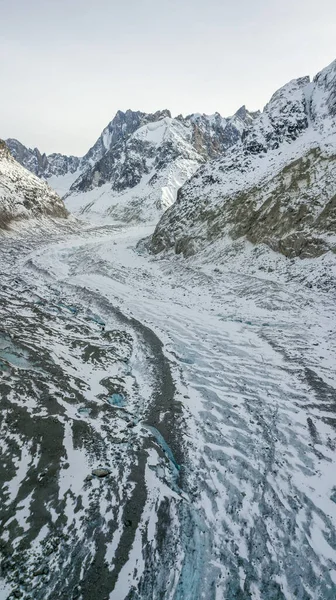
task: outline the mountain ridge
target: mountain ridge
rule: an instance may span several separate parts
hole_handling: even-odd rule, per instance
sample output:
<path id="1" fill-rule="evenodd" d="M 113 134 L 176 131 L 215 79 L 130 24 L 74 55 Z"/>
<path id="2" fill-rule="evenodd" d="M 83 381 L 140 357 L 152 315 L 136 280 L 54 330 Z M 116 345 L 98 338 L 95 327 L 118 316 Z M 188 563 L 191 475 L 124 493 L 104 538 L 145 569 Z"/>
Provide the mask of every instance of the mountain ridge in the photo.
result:
<path id="1" fill-rule="evenodd" d="M 254 243 L 264 242 L 291 254 L 293 249 L 276 239 L 277 224 L 267 218 L 266 203 L 261 211 L 261 199 L 268 189 L 279 202 L 278 220 L 283 223 L 282 212 L 292 211 L 298 226 L 299 220 L 295 207 L 303 202 L 319 202 L 314 198 L 310 200 L 312 189 L 316 195 L 320 185 L 322 196 L 331 201 L 333 197 L 333 158 L 336 106 L 335 61 L 311 79 L 307 76 L 292 79 L 274 93 L 262 111 L 249 112 L 243 104 L 229 119 L 218 114 L 208 115 L 197 113 L 173 118 L 167 109 L 151 113 L 130 110 L 118 111 L 83 158 L 54 154 L 48 156 L 27 149 L 14 140 L 7 140 L 13 153 L 32 170 L 46 178 L 54 189 L 58 189 L 72 212 L 95 218 L 108 217 L 123 221 L 156 221 L 162 216 L 152 238 L 151 248 L 155 252 L 174 247 L 185 254 L 227 232 L 237 236 L 239 231 Z M 240 209 L 233 209 L 240 204 L 249 207 L 251 220 L 248 224 Z M 307 172 L 307 164 L 318 185 L 311 185 L 308 177 L 301 178 L 302 172 Z M 252 231 L 253 227 L 260 232 L 258 241 Z M 241 228 L 237 225 L 239 217 L 246 223 Z M 258 218 L 265 223 L 264 233 L 259 222 Z M 291 220 L 287 219 L 289 240 Z M 266 224 L 272 229 L 274 236 L 267 231 Z M 296 253 L 302 252 L 295 242 Z M 284 236 L 285 232 L 278 230 L 277 235 Z M 327 248 L 320 239 L 320 247 Z M 285 168 L 286 176 L 280 175 Z M 280 192 L 286 190 L 282 198 Z"/>
<path id="2" fill-rule="evenodd" d="M 179 192 L 177 202 L 163 215 L 154 232 L 150 246 L 155 254 L 171 248 L 187 257 L 226 235 L 235 239 L 243 236 L 254 243 L 264 243 L 288 256 L 300 256 L 317 255 L 335 246 L 331 233 L 336 233 L 336 221 L 334 209 L 335 197 L 336 123 L 336 60 L 314 77 L 312 81 L 307 77 L 292 80 L 275 92 L 263 110 L 239 141 L 223 155 L 201 167 Z M 325 222 L 319 216 L 319 211 L 324 212 Z"/>
<path id="3" fill-rule="evenodd" d="M 243 105 L 232 117 L 224 118 L 218 113 L 211 115 L 192 114 L 185 117 L 179 115 L 173 119 L 170 112 L 166 109 L 157 111 L 153 113 L 144 113 L 140 111 L 118 111 L 110 123 L 105 127 L 97 140 L 83 157 L 68 156 L 56 153 L 48 155 L 42 154 L 38 149 L 30 150 L 16 140 L 9 138 L 7 144 L 15 158 L 24 166 L 40 177 L 45 178 L 56 191 L 62 196 L 67 197 L 78 190 L 82 193 L 89 190 L 83 189 L 83 181 L 87 181 L 90 188 L 94 179 L 98 164 L 103 161 L 103 171 L 106 172 L 106 164 L 112 161 L 108 158 L 103 159 L 110 151 L 113 155 L 113 149 L 118 153 L 122 144 L 126 143 L 129 137 L 135 134 L 138 129 L 150 123 L 159 123 L 168 118 L 177 125 L 178 122 L 193 133 L 190 137 L 186 131 L 184 137 L 188 137 L 191 160 L 195 160 L 194 149 L 198 154 L 196 161 L 198 166 L 204 161 L 216 156 L 238 140 L 252 121 L 256 113 L 250 113 Z M 175 187 L 179 187 L 194 172 L 197 165 L 188 164 L 178 168 Z M 172 191 L 172 184 L 167 181 L 163 181 L 163 188 L 168 186 Z M 154 201 L 154 205 L 160 205 L 160 191 L 158 197 Z M 80 210 L 85 211 L 89 203 L 84 202 Z M 174 201 L 176 194 L 173 190 L 169 195 Z M 98 187 L 103 184 L 103 179 L 99 176 Z M 146 196 L 153 196 L 150 188 Z M 143 168 L 144 173 L 149 169 L 148 165 Z M 115 174 L 111 173 L 109 178 L 113 179 Z M 129 188 L 134 187 L 131 179 Z M 112 191 L 110 200 L 114 200 Z M 138 157 L 138 164 L 142 157 Z M 92 176 L 90 182 L 90 172 Z"/>
<path id="4" fill-rule="evenodd" d="M 212 120 L 215 116 L 227 121 L 240 116 L 244 119 L 246 114 L 254 117 L 258 115 L 261 111 L 248 111 L 244 104 L 230 117 L 224 118 L 217 112 L 212 115 L 204 113 L 191 113 L 184 116 L 180 114 L 173 118 L 169 109 L 158 110 L 154 113 L 147 113 L 130 109 L 126 109 L 126 111 L 118 110 L 113 118 L 103 130 L 95 142 L 84 155 L 80 156 L 58 152 L 45 153 L 40 151 L 38 147 L 33 148 L 22 143 L 16 138 L 8 138 L 4 140 L 9 148 L 11 153 L 18 162 L 39 176 L 55 174 L 53 170 L 48 170 L 46 162 L 50 163 L 55 157 L 59 157 L 71 160 L 70 165 L 70 171 L 77 167 L 81 161 L 88 161 L 97 153 L 99 156 L 99 149 L 104 146 L 103 152 L 109 149 L 112 144 L 105 142 L 110 135 L 113 145 L 117 139 L 114 131 L 116 123 L 121 122 L 129 115 L 139 115 L 139 121 L 137 127 L 132 131 L 146 123 L 146 116 L 151 121 L 159 120 L 166 116 L 183 121 L 191 121 L 197 119 Z M 29 165 L 29 159 L 34 156 L 37 163 Z"/>

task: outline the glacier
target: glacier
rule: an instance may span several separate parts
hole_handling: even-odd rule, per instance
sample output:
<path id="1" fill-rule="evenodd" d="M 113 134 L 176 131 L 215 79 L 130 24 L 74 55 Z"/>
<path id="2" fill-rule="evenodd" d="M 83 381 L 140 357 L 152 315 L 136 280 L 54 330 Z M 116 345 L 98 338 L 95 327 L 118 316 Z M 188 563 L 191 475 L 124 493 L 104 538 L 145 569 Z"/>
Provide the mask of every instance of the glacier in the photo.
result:
<path id="1" fill-rule="evenodd" d="M 226 267 L 215 267 L 213 257 L 149 256 L 140 241 L 152 231 L 153 225 L 134 227 L 111 223 L 98 226 L 82 222 L 81 228 L 68 224 L 59 232 L 22 229 L 20 239 L 8 231 L 2 241 L 1 338 L 0 348 L 2 436 L 1 538 L 3 598 L 9 597 L 107 599 L 161 598 L 176 600 L 247 598 L 267 600 L 334 599 L 336 590 L 335 427 L 335 286 L 324 285 L 326 277 L 335 282 L 335 265 L 328 254 L 310 261 L 289 260 L 265 247 L 256 254 L 248 242 Z M 112 394 L 122 395 L 123 403 L 109 403 Z"/>
<path id="2" fill-rule="evenodd" d="M 198 114 L 173 118 L 167 109 L 152 114 L 130 111 L 118 112 L 83 158 L 54 154 L 47 156 L 12 139 L 0 143 L 0 453 L 0 600 L 334 600 L 336 596 L 336 420 L 335 101 L 336 61 L 314 77 L 294 79 L 275 93 L 262 112 L 249 113 L 243 105 L 231 118 Z M 46 181 L 60 192 L 72 214 Z"/>

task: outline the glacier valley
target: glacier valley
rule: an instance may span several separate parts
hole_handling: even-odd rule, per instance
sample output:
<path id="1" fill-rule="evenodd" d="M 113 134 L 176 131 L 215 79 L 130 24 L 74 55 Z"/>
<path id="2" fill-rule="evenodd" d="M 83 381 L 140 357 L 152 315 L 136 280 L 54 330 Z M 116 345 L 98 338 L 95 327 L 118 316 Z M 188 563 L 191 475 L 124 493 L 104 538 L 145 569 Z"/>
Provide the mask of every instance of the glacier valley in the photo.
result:
<path id="1" fill-rule="evenodd" d="M 291 259 L 248 242 L 219 266 L 205 253 L 187 258 L 148 254 L 143 239 L 153 232 L 154 224 L 135 226 L 107 223 L 96 225 L 82 222 L 81 226 L 71 220 L 60 226 L 20 226 L 20 237 L 9 231 L 2 239 L 1 266 L 0 386 L 1 396 L 1 548 L 0 598 L 110 600 L 293 600 L 333 600 L 336 596 L 335 364 L 336 324 L 334 287 L 335 267 L 328 254 L 309 260 Z"/>

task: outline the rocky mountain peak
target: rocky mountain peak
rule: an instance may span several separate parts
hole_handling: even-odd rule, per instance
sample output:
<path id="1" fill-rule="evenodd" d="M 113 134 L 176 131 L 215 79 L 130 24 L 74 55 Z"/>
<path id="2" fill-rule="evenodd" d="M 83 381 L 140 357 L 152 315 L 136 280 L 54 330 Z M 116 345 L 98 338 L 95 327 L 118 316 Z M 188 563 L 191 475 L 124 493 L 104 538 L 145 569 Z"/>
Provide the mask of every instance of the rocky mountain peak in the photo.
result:
<path id="1" fill-rule="evenodd" d="M 220 113 L 216 112 L 212 115 L 199 114 L 199 113 L 189 115 L 185 118 L 185 122 L 189 123 L 193 129 L 193 143 L 196 149 L 205 159 L 214 158 L 224 153 L 229 148 L 239 141 L 249 128 L 254 119 L 257 115 L 248 111 L 244 105 L 231 117 L 223 118 Z"/>
<path id="2" fill-rule="evenodd" d="M 153 122 L 160 120 L 167 117 L 169 118 L 173 118 L 172 117 L 170 110 L 166 109 L 162 110 L 160 110 L 153 114 L 148 116 L 153 117 Z"/>
<path id="3" fill-rule="evenodd" d="M 114 117 L 105 128 L 95 143 L 82 158 L 65 156 L 59 154 L 43 155 L 37 150 L 28 149 L 16 140 L 8 140 L 8 145 L 19 162 L 41 178 L 50 179 L 53 186 L 63 197 L 69 197 L 81 195 L 83 206 L 89 204 L 83 194 L 95 195 L 94 190 L 102 186 L 110 186 L 104 192 L 105 196 L 110 198 L 110 202 L 120 194 L 129 193 L 131 205 L 135 196 L 137 201 L 137 212 L 140 198 L 150 199 L 153 207 L 165 208 L 175 201 L 177 190 L 204 162 L 225 153 L 227 149 L 239 141 L 250 125 L 254 118 L 244 106 L 232 117 L 224 118 L 218 111 L 211 115 L 197 113 L 173 118 L 170 111 L 166 109 L 150 113 L 128 109 L 126 111 L 118 110 Z M 107 199 L 104 203 L 104 211 L 107 203 Z"/>
<path id="4" fill-rule="evenodd" d="M 275 92 L 264 108 L 263 112 L 256 116 L 253 125 L 243 136 L 244 145 L 247 152 L 253 154 L 258 154 L 265 153 L 270 149 L 276 149 L 285 141 L 290 142 L 294 141 L 308 126 L 309 122 L 309 111 L 307 99 L 307 88 L 310 84 L 310 77 L 303 77 L 291 81 Z"/>
<path id="5" fill-rule="evenodd" d="M 92 166 L 101 159 L 108 150 L 120 142 L 120 140 L 125 140 L 144 124 L 157 121 L 166 117 L 171 117 L 170 111 L 166 110 L 149 113 L 128 109 L 124 112 L 119 109 L 114 117 L 103 131 L 97 141 L 83 158 L 82 161 L 84 168 L 86 164 Z"/>
<path id="6" fill-rule="evenodd" d="M 59 176 L 63 176 L 69 173 L 73 173 L 78 169 L 80 162 L 80 158 L 73 156 L 68 156 L 57 153 L 54 153 L 47 156 L 44 152 L 43 154 L 36 148 L 32 149 L 25 146 L 17 140 L 12 138 L 6 139 L 6 144 L 12 155 L 20 164 L 39 177 L 47 179 L 54 175 Z"/>
<path id="7" fill-rule="evenodd" d="M 249 113 L 248 112 L 245 105 L 243 105 L 235 112 L 234 116 L 241 118 L 243 121 L 247 117 Z"/>
<path id="8" fill-rule="evenodd" d="M 238 119 L 247 126 L 250 126 L 255 118 L 256 118 L 260 115 L 260 111 L 249 111 L 246 107 L 245 105 L 242 105 L 234 114 L 232 118 L 235 122 Z"/>

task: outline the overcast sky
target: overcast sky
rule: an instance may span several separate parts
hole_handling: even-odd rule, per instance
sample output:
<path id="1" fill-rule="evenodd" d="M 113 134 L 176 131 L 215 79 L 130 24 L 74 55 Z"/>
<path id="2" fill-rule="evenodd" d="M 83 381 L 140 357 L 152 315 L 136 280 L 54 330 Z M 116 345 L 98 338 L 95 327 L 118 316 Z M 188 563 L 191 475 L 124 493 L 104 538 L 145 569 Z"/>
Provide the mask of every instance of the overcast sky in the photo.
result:
<path id="1" fill-rule="evenodd" d="M 129 108 L 149 112 L 169 107 L 173 114 L 197 112 L 211 113 L 218 111 L 224 116 L 232 115 L 243 103 L 251 110 L 262 108 L 274 91 L 292 78 L 309 74 L 313 75 L 336 58 L 336 0 L 47 0 L 0 0 L 0 75 L 1 91 L 0 138 L 15 137 L 30 147 L 38 146 L 41 151 L 84 154 L 117 111 Z"/>

